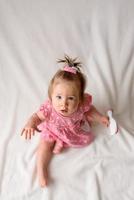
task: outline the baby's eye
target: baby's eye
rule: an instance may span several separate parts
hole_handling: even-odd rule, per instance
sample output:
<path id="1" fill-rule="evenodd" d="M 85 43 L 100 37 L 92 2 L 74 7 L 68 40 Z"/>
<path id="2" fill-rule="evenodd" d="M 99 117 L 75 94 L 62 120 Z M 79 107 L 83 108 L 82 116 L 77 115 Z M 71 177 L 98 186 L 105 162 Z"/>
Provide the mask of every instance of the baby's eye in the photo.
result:
<path id="1" fill-rule="evenodd" d="M 71 96 L 67 98 L 70 100 L 73 101 L 75 100 L 75 97 Z"/>
<path id="2" fill-rule="evenodd" d="M 62 97 L 59 95 L 56 96 L 57 99 L 61 99 Z"/>

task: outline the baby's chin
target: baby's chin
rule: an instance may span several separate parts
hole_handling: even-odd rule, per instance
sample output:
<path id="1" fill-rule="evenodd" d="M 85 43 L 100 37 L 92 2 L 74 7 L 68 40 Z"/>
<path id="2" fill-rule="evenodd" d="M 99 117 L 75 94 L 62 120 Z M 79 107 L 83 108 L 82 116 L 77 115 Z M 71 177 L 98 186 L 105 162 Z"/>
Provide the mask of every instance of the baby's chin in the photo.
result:
<path id="1" fill-rule="evenodd" d="M 69 116 L 71 114 L 69 112 L 64 110 L 60 110 L 59 113 L 63 116 Z"/>
<path id="2" fill-rule="evenodd" d="M 58 112 L 63 116 L 68 117 L 72 115 L 76 110 L 70 112 L 65 110 L 62 110 Z"/>

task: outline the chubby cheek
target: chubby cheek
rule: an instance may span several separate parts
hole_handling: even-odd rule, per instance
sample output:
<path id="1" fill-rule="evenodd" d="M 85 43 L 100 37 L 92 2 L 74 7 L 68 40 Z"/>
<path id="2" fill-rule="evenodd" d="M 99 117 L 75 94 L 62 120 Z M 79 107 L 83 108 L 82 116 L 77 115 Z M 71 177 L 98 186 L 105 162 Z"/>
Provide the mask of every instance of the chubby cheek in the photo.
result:
<path id="1" fill-rule="evenodd" d="M 52 99 L 52 104 L 54 108 L 57 108 L 58 106 L 58 104 L 56 100 L 54 99 Z"/>
<path id="2" fill-rule="evenodd" d="M 54 108 L 59 108 L 59 104 L 56 102 L 54 102 L 53 105 Z"/>
<path id="3" fill-rule="evenodd" d="M 72 110 L 76 111 L 78 107 L 79 103 L 76 102 L 72 104 L 71 107 Z"/>

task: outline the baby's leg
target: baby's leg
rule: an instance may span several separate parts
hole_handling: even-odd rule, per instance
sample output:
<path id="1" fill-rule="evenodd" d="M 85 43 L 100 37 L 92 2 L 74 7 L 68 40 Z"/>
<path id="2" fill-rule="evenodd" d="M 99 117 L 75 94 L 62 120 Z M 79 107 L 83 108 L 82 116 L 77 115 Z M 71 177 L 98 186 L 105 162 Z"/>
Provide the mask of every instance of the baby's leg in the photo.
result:
<path id="1" fill-rule="evenodd" d="M 38 148 L 37 157 L 37 172 L 39 180 L 40 185 L 41 187 L 45 187 L 46 186 L 48 182 L 48 178 L 47 169 L 52 156 L 52 152 L 54 144 L 54 142 L 49 142 L 42 139 L 41 138 L 40 143 Z"/>
<path id="2" fill-rule="evenodd" d="M 63 147 L 63 142 L 58 140 L 58 142 L 57 140 L 54 146 L 53 153 L 56 154 L 60 153 L 62 151 Z"/>

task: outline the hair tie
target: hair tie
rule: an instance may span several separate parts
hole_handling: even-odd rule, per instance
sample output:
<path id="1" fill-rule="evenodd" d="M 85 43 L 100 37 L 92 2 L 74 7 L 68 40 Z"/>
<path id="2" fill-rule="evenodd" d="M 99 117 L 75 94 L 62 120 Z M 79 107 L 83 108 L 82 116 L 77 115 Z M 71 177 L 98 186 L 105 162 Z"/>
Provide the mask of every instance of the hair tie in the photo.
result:
<path id="1" fill-rule="evenodd" d="M 75 74 L 77 73 L 77 68 L 73 67 L 65 66 L 63 69 L 64 71 L 69 72 Z"/>

